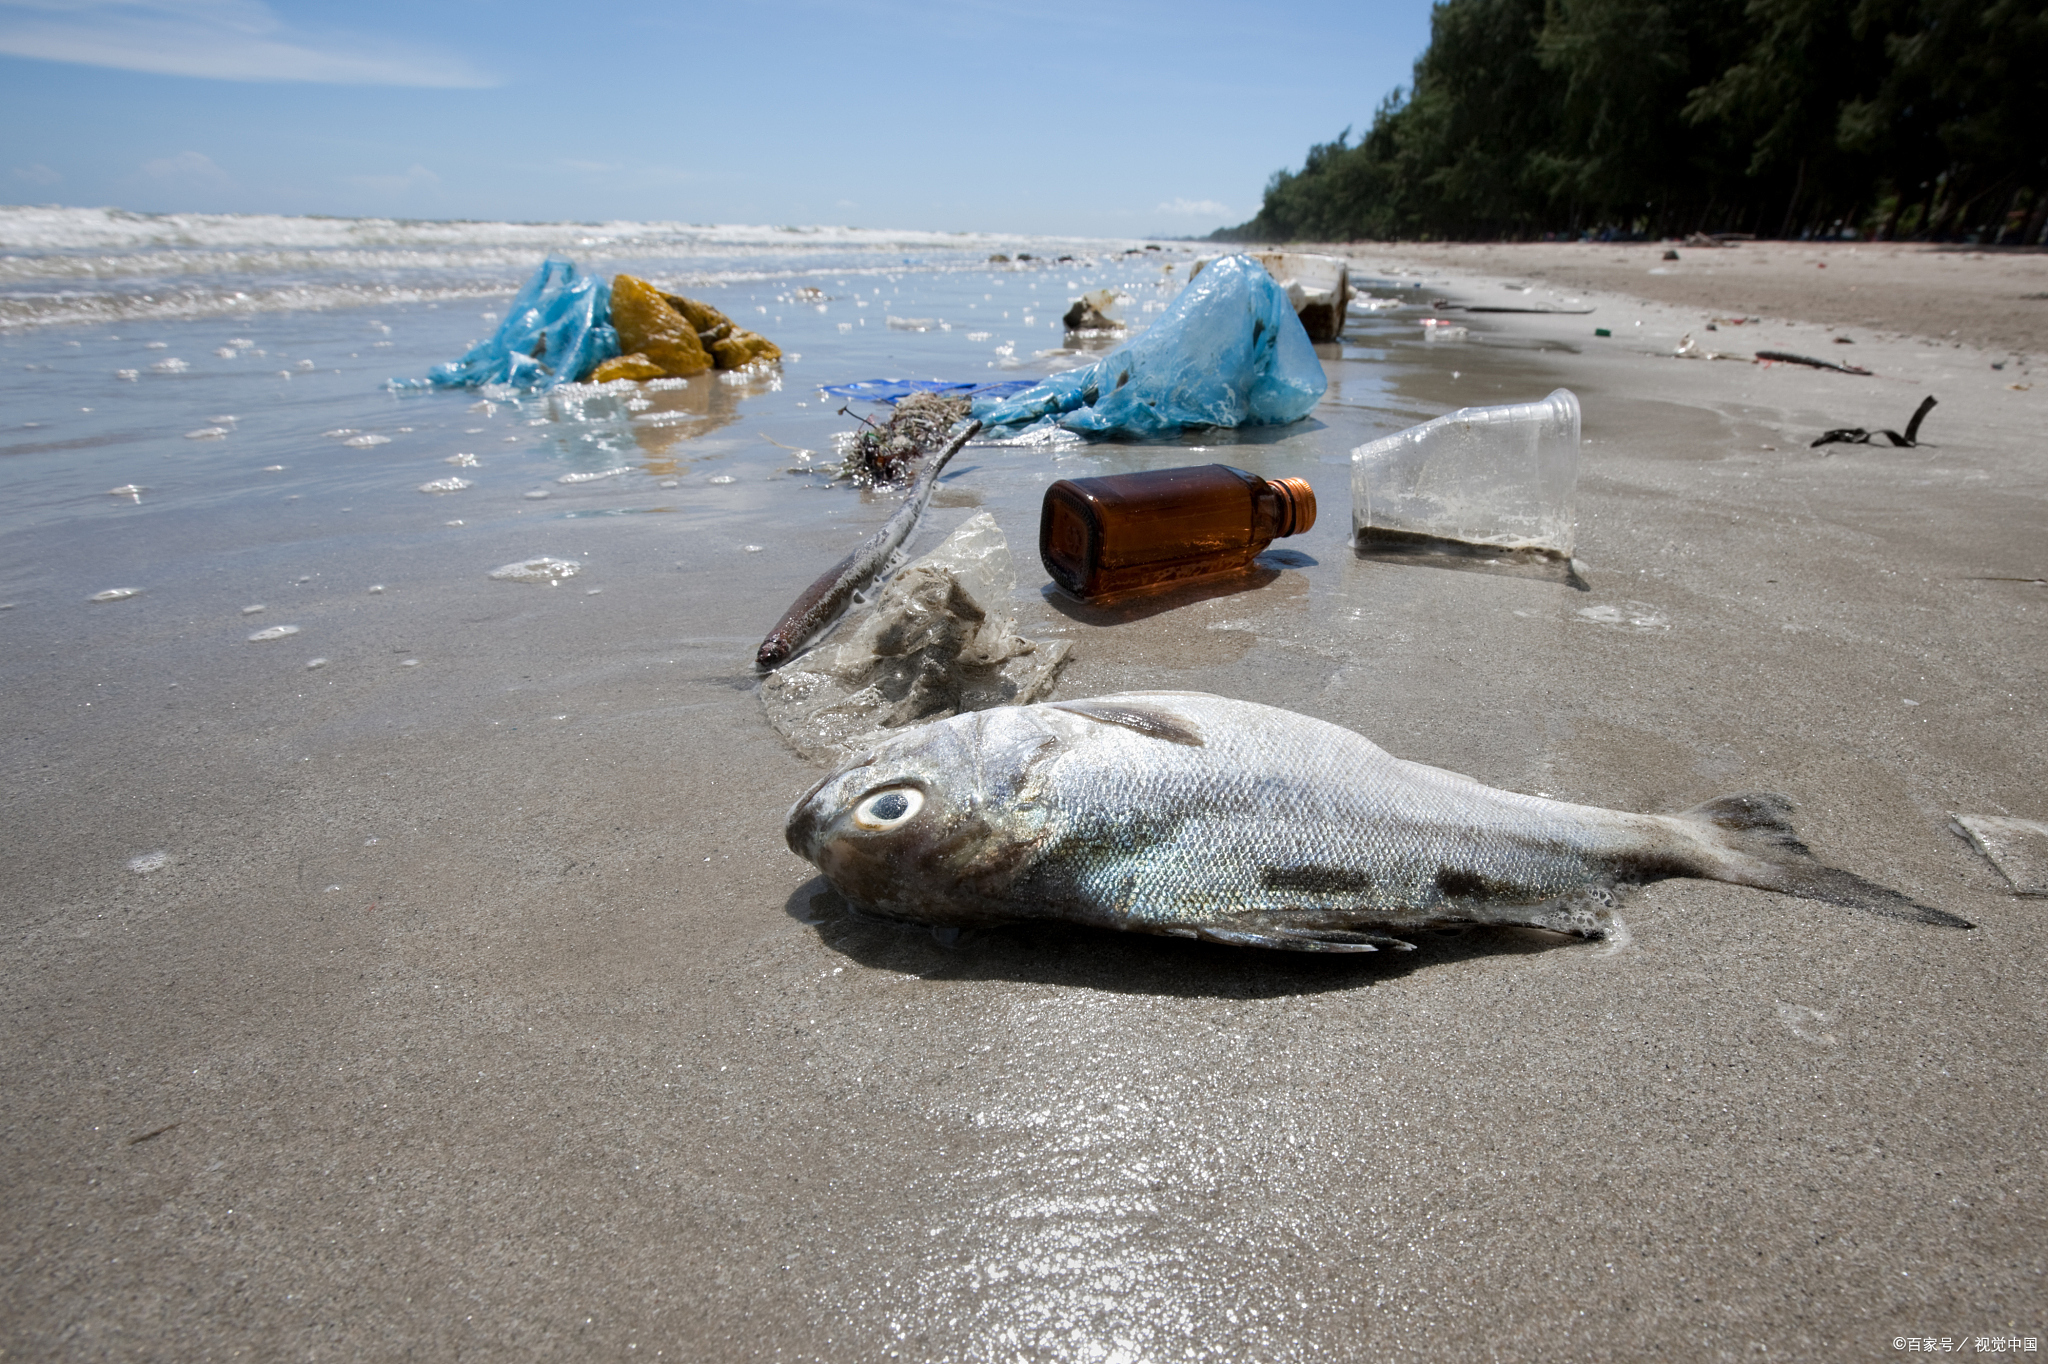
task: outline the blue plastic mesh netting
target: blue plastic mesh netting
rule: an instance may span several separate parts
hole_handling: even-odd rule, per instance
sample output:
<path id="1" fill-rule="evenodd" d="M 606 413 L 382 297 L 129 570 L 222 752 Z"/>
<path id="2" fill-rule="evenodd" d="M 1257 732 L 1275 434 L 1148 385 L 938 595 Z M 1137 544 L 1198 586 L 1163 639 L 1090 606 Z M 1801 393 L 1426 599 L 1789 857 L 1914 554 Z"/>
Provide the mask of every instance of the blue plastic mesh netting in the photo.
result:
<path id="1" fill-rule="evenodd" d="M 981 383 L 932 380 L 873 379 L 821 386 L 823 393 L 843 399 L 870 401 L 892 405 L 915 393 L 936 393 L 973 399 L 1006 397 L 1030 388 L 1039 381 L 1029 379 Z"/>

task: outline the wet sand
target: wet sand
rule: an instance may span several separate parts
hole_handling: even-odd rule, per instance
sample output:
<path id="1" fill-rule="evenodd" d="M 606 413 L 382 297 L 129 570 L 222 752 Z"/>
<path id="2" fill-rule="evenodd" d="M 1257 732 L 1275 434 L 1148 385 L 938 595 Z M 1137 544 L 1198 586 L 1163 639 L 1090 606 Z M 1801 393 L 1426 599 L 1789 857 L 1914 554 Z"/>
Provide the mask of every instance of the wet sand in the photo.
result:
<path id="1" fill-rule="evenodd" d="M 1334 386 L 1316 420 L 1272 443 L 1093 451 L 1088 471 L 1218 458 L 1315 482 L 1324 519 L 1251 587 L 1112 622 L 1049 601 L 1028 550 L 1043 478 L 1015 452 L 959 460 L 951 502 L 993 509 L 1020 554 L 1019 630 L 1074 641 L 1060 697 L 1158 687 L 1210 690 L 1301 710 L 1493 784 L 1623 809 L 1674 810 L 1727 791 L 1781 790 L 1820 856 L 1975 921 L 1965 934 L 1702 881 L 1663 881 L 1626 904 L 1627 942 L 1589 945 L 1522 930 L 1429 937 L 1417 953 L 1334 960 L 1052 929 L 974 933 L 956 945 L 851 918 L 781 839 L 788 804 L 818 777 L 758 714 L 745 660 L 781 607 L 888 508 L 861 506 L 812 544 L 746 556 L 737 510 L 611 519 L 589 575 L 555 590 L 489 582 L 473 564 L 575 549 L 591 521 L 461 550 L 425 541 L 406 562 L 263 563 L 325 652 L 384 662 L 305 671 L 302 649 L 257 671 L 213 642 L 250 589 L 215 581 L 12 620 L 0 714 L 6 746 L 5 1144 L 0 1347 L 17 1359 L 452 1358 L 1059 1360 L 1890 1358 L 1896 1338 L 2048 1335 L 2048 1026 L 2041 1013 L 2048 903 L 2019 899 L 1947 825 L 1949 811 L 2048 817 L 2042 391 L 2001 353 L 1860 334 L 1853 353 L 1876 377 L 1667 357 L 1714 310 L 1596 295 L 1594 316 L 1473 315 L 1471 342 L 1423 347 L 1409 316 L 1327 356 Z M 1359 439 L 1464 404 L 1533 398 L 1565 384 L 1585 405 L 1579 536 L 1591 587 L 1358 558 L 1348 547 L 1347 449 Z M 1825 426 L 1902 424 L 1924 392 L 1940 396 L 1921 449 L 1806 445 Z M 1834 358 L 1833 330 L 1757 298 L 1773 346 Z M 1504 296 L 1419 250 L 1405 258 L 1437 298 Z M 1979 304 L 1986 336 L 2023 335 L 2022 308 Z M 791 485 L 738 486 L 756 525 Z M 130 565 L 103 541 L 91 576 L 108 586 Z"/>

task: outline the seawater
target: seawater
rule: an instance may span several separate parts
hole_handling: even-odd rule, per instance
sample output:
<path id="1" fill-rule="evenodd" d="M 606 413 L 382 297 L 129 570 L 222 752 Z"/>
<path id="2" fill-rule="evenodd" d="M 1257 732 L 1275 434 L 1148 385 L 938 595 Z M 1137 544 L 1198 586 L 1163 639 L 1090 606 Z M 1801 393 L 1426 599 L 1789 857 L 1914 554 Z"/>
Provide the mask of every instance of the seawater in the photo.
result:
<path id="1" fill-rule="evenodd" d="M 321 686 L 343 687 L 352 669 L 432 666 L 435 653 L 504 649 L 532 595 L 586 597 L 596 638 L 695 639 L 709 671 L 741 677 L 757 640 L 803 586 L 887 518 L 901 494 L 854 489 L 823 471 L 857 418 L 821 386 L 869 378 L 1032 379 L 1087 358 L 1065 345 L 1061 316 L 1083 291 L 1115 289 L 1134 327 L 1163 311 L 1205 248 L 1179 243 L 671 224 L 413 223 L 11 208 L 0 211 L 0 636 L 13 685 L 87 659 L 124 679 L 289 670 L 300 686 L 317 658 Z M 1341 554 L 1346 459 L 1352 445 L 1442 410 L 1395 391 L 1403 354 L 1422 352 L 1413 321 L 1396 310 L 1362 310 L 1346 345 L 1323 348 L 1332 392 L 1314 418 L 1284 429 L 1192 432 L 1169 442 L 975 446 L 957 460 L 912 552 L 928 549 L 974 506 L 994 512 L 1017 558 L 1021 623 L 1052 620 L 1035 551 L 1038 503 L 1050 479 L 1221 460 L 1264 474 L 1306 476 L 1324 492 L 1323 556 Z M 538 393 L 392 390 L 492 331 L 509 296 L 547 254 L 567 254 L 592 273 L 630 272 L 707 301 L 781 345 L 785 363 L 763 372 Z M 505 567 L 544 561 L 577 567 L 506 575 Z M 263 602 L 265 628 L 251 632 L 242 612 Z"/>

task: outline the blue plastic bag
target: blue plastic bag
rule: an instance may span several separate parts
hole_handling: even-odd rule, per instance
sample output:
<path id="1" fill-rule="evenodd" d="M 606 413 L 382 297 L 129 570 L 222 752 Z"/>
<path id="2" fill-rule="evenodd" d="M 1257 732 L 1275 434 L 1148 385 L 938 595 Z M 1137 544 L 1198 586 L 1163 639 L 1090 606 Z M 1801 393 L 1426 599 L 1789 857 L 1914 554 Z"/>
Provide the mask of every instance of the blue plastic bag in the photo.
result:
<path id="1" fill-rule="evenodd" d="M 461 359 L 433 367 L 426 379 L 394 379 L 393 388 L 466 387 L 494 384 L 543 389 L 579 379 L 598 364 L 619 354 L 617 335 L 609 320 L 609 283 L 579 273 L 572 261 L 550 256 L 511 301 L 503 321 L 492 337 L 472 347 Z"/>
<path id="2" fill-rule="evenodd" d="M 973 414 L 990 427 L 1050 418 L 1072 431 L 1139 435 L 1172 432 L 1183 427 L 1284 424 L 1307 416 L 1328 387 L 1320 360 L 1284 290 L 1255 259 L 1237 254 L 1216 261 L 1189 283 L 1152 328 L 1090 365 L 1057 375 L 1012 398 L 976 401 Z"/>

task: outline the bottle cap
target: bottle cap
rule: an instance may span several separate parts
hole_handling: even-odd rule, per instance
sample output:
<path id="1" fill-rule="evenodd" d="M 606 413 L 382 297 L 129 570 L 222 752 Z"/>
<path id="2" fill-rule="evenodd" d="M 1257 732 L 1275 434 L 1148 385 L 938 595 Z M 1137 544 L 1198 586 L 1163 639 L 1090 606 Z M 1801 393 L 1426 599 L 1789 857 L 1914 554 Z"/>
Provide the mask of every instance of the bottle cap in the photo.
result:
<path id="1" fill-rule="evenodd" d="M 1317 504 L 1313 489 L 1305 479 L 1292 477 L 1281 477 L 1265 480 L 1279 496 L 1281 511 L 1280 525 L 1276 538 L 1304 533 L 1314 525 L 1317 513 Z"/>

